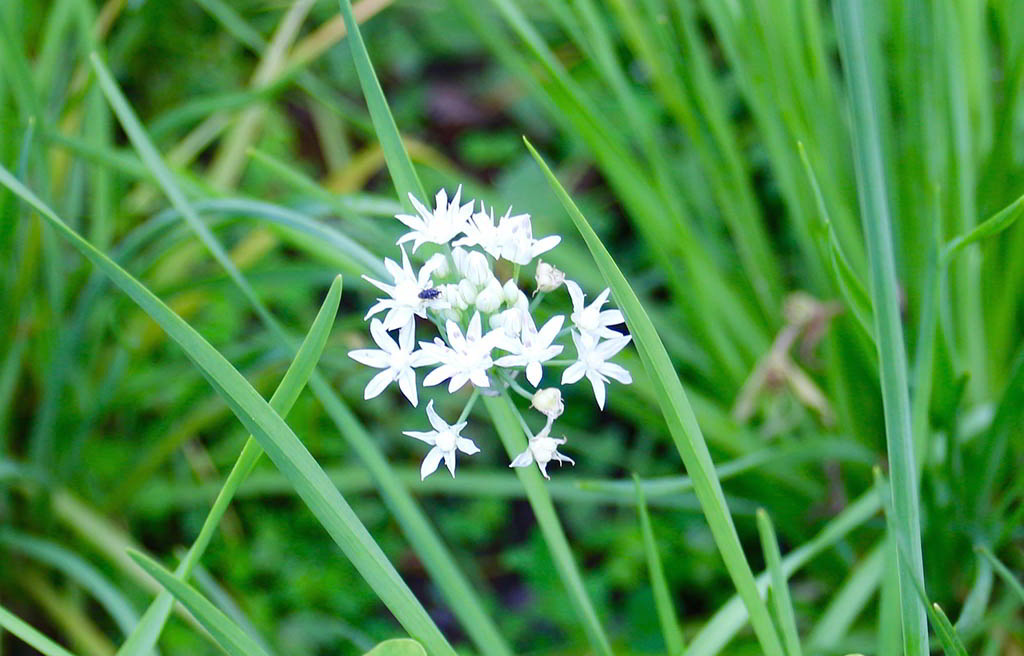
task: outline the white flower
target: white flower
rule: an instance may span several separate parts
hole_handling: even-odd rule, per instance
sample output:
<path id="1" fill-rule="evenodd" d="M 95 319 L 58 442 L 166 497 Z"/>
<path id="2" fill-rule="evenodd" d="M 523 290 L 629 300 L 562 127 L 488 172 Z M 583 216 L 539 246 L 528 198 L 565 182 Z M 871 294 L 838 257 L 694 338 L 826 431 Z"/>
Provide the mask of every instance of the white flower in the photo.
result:
<path id="1" fill-rule="evenodd" d="M 521 265 L 529 264 L 533 258 L 550 250 L 560 243 L 561 238 L 556 235 L 537 240 L 533 238 L 530 214 L 511 215 L 511 208 L 494 224 L 493 210 L 489 213 L 482 211 L 474 212 L 464 228 L 465 237 L 455 242 L 456 246 L 478 246 L 495 259 L 502 258 Z"/>
<path id="2" fill-rule="evenodd" d="M 457 246 L 479 246 L 493 258 L 498 259 L 501 254 L 502 243 L 505 239 L 502 223 L 506 220 L 504 216 L 501 220 L 501 224 L 495 225 L 492 208 L 491 213 L 485 212 L 481 203 L 481 210 L 473 213 L 463 228 L 464 237 L 453 243 Z"/>
<path id="3" fill-rule="evenodd" d="M 400 238 L 396 243 L 400 244 L 413 240 L 413 253 L 424 243 L 446 244 L 463 231 L 471 213 L 474 201 L 471 201 L 465 205 L 460 205 L 461 184 L 450 203 L 444 188 L 436 193 L 436 207 L 432 212 L 410 193 L 409 198 L 419 215 L 400 214 L 395 217 L 412 230 Z"/>
<path id="4" fill-rule="evenodd" d="M 507 213 L 502 219 L 503 224 L 508 221 L 508 234 L 504 236 L 504 241 L 502 245 L 502 258 L 521 265 L 529 264 L 535 257 L 556 247 L 561 242 L 561 237 L 556 235 L 550 236 L 537 240 L 533 238 L 531 221 L 528 213 L 511 217 Z"/>
<path id="5" fill-rule="evenodd" d="M 584 294 L 579 285 L 571 280 L 565 280 L 565 284 L 573 302 L 573 311 L 570 318 L 581 333 L 594 337 L 600 337 L 614 339 L 622 336 L 622 334 L 608 327 L 624 323 L 625 319 L 621 311 L 614 309 L 601 311 L 601 307 L 607 300 L 611 290 L 606 288 L 588 307 L 585 303 Z"/>
<path id="6" fill-rule="evenodd" d="M 480 450 L 471 439 L 460 437 L 461 430 L 465 428 L 467 422 L 460 422 L 453 425 L 448 424 L 433 410 L 433 400 L 430 400 L 426 408 L 428 419 L 434 430 L 428 432 L 412 431 L 403 431 L 405 435 L 418 439 L 434 447 L 427 454 L 421 464 L 421 480 L 436 470 L 442 457 L 453 478 L 455 476 L 456 458 L 456 449 L 468 455 L 477 454 Z"/>
<path id="7" fill-rule="evenodd" d="M 548 436 L 551 426 L 550 422 L 537 435 L 530 439 L 526 450 L 516 456 L 509 467 L 527 467 L 535 461 L 544 477 L 550 479 L 545 468 L 552 459 L 560 463 L 567 462 L 574 465 L 576 463 L 570 458 L 556 451 L 559 446 L 567 442 L 563 439 L 552 438 Z"/>
<path id="8" fill-rule="evenodd" d="M 564 411 L 564 404 L 560 390 L 557 388 L 544 388 L 534 393 L 531 402 L 532 407 L 548 417 L 549 421 L 552 421 L 561 415 Z"/>
<path id="9" fill-rule="evenodd" d="M 433 343 L 420 342 L 426 364 L 436 364 L 440 365 L 428 374 L 423 381 L 424 386 L 434 386 L 449 378 L 448 392 L 454 392 L 470 381 L 478 388 L 487 388 L 490 383 L 487 372 L 493 365 L 491 352 L 500 336 L 500 331 L 490 331 L 487 335 L 483 335 L 480 314 L 475 312 L 464 335 L 458 324 L 452 321 L 445 322 L 449 346 L 445 344 L 437 337 Z"/>
<path id="10" fill-rule="evenodd" d="M 459 286 L 455 284 L 446 284 L 441 287 L 441 297 L 453 309 L 458 311 L 466 309 L 468 305 L 461 294 Z"/>
<path id="11" fill-rule="evenodd" d="M 502 287 L 496 278 L 491 278 L 484 289 L 476 296 L 475 303 L 478 310 L 486 314 L 494 313 L 500 307 L 503 300 L 503 292 Z"/>
<path id="12" fill-rule="evenodd" d="M 510 351 L 511 355 L 502 356 L 495 361 L 497 365 L 503 367 L 524 366 L 526 370 L 526 377 L 535 388 L 542 378 L 542 363 L 548 361 L 562 352 L 564 346 L 552 344 L 561 329 L 564 322 L 564 317 L 560 315 L 553 317 L 538 331 L 531 316 L 525 316 L 520 340 L 512 342 L 501 348 Z"/>
<path id="13" fill-rule="evenodd" d="M 565 273 L 542 260 L 538 260 L 536 271 L 537 292 L 549 292 L 555 290 L 565 282 Z"/>
<path id="14" fill-rule="evenodd" d="M 423 266 L 417 274 L 411 267 L 408 256 L 402 247 L 402 268 L 390 259 L 384 259 L 385 267 L 392 277 L 394 284 L 389 285 L 362 275 L 364 279 L 389 295 L 391 298 L 381 299 L 367 311 L 364 321 L 383 310 L 387 311 L 383 324 L 386 331 L 406 327 L 412 328 L 414 315 L 426 318 L 426 307 L 443 307 L 443 302 L 439 302 L 438 298 L 424 298 L 422 292 L 433 287 L 430 277 L 432 270 L 430 263 Z"/>
<path id="15" fill-rule="evenodd" d="M 423 351 L 413 352 L 414 342 L 414 330 L 408 326 L 399 330 L 399 340 L 397 345 L 378 319 L 372 319 L 370 326 L 370 333 L 380 349 L 360 349 L 349 352 L 349 357 L 367 366 L 383 370 L 371 379 L 364 390 L 364 400 L 376 397 L 392 382 L 397 381 L 402 392 L 414 407 L 418 404 L 416 380 L 413 368 L 424 364 Z"/>
<path id="16" fill-rule="evenodd" d="M 610 378 L 625 384 L 631 383 L 632 379 L 628 370 L 616 364 L 607 361 L 628 344 L 631 339 L 630 335 L 620 335 L 613 339 L 598 342 L 595 338 L 572 331 L 572 339 L 577 349 L 578 359 L 563 372 L 561 384 L 571 384 L 577 382 L 585 375 L 591 383 L 599 408 L 603 409 L 606 394 L 605 385 Z"/>

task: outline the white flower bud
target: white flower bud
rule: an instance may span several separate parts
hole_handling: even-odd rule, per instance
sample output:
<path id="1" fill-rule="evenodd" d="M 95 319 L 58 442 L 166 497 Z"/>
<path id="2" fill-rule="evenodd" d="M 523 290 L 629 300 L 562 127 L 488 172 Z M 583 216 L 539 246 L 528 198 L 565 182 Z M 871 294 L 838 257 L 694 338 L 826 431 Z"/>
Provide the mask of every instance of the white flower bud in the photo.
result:
<path id="1" fill-rule="evenodd" d="M 466 309 L 468 305 L 462 297 L 459 286 L 454 284 L 446 284 L 441 287 L 442 296 L 452 309 L 459 311 Z"/>
<path id="2" fill-rule="evenodd" d="M 453 321 L 457 323 L 461 320 L 461 315 L 459 311 L 453 308 L 449 308 L 442 311 L 441 313 L 443 317 L 446 321 Z"/>
<path id="3" fill-rule="evenodd" d="M 455 247 L 452 251 L 452 257 L 456 270 L 460 275 L 465 276 L 466 274 L 466 269 L 467 251 L 459 247 Z"/>
<path id="4" fill-rule="evenodd" d="M 495 315 L 495 319 L 500 317 L 500 320 L 496 327 L 501 327 L 508 336 L 514 338 L 519 338 L 523 328 L 523 315 L 518 309 L 509 309 Z"/>
<path id="5" fill-rule="evenodd" d="M 500 284 L 492 277 L 483 290 L 476 296 L 475 303 L 477 309 L 484 313 L 493 313 L 501 306 L 502 298 L 502 289 Z"/>
<path id="6" fill-rule="evenodd" d="M 458 290 L 464 306 L 467 307 L 475 302 L 477 295 L 477 289 L 475 285 L 467 279 L 463 279 L 458 285 Z"/>
<path id="7" fill-rule="evenodd" d="M 468 254 L 465 265 L 464 275 L 474 284 L 480 289 L 489 283 L 488 282 L 494 278 L 491 268 L 486 256 L 482 253 L 478 251 L 473 251 Z"/>
<path id="8" fill-rule="evenodd" d="M 438 278 L 444 278 L 448 276 L 450 272 L 449 259 L 447 256 L 441 253 L 436 253 L 430 257 L 424 266 L 429 268 L 432 276 L 436 276 Z"/>
<path id="9" fill-rule="evenodd" d="M 503 293 L 503 300 L 509 307 L 514 306 L 521 292 L 516 285 L 514 280 L 510 279 L 504 284 L 502 289 Z"/>
<path id="10" fill-rule="evenodd" d="M 549 418 L 550 422 L 562 414 L 564 410 L 564 404 L 560 390 L 557 388 L 544 388 L 535 392 L 532 399 L 531 406 Z"/>
<path id="11" fill-rule="evenodd" d="M 529 300 L 525 294 L 525 293 L 520 290 L 516 299 L 513 304 L 513 308 L 517 310 L 525 316 L 526 315 L 530 314 L 529 304 Z"/>
<path id="12" fill-rule="evenodd" d="M 537 290 L 541 292 L 549 292 L 554 290 L 561 286 L 565 280 L 565 273 L 540 259 L 537 264 L 536 275 Z"/>

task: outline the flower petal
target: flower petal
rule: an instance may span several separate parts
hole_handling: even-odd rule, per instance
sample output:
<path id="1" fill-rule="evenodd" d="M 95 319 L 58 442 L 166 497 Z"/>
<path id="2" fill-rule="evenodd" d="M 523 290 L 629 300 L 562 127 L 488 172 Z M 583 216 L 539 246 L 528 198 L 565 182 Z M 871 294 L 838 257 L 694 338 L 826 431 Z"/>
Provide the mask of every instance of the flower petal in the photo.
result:
<path id="1" fill-rule="evenodd" d="M 587 377 L 590 381 L 595 395 L 595 398 L 600 409 L 603 411 L 606 397 L 605 382 L 597 372 L 591 371 L 587 373 Z"/>
<path id="2" fill-rule="evenodd" d="M 352 359 L 364 365 L 379 369 L 387 368 L 390 364 L 390 359 L 388 354 L 381 350 L 373 349 L 359 349 L 348 352 L 348 356 Z"/>
<path id="3" fill-rule="evenodd" d="M 435 446 L 427 453 L 422 462 L 420 472 L 422 481 L 425 477 L 433 473 L 437 468 L 444 453 L 437 447 Z"/>
<path id="4" fill-rule="evenodd" d="M 385 369 L 373 377 L 369 382 L 364 391 L 364 399 L 367 400 L 374 398 L 381 394 L 386 387 L 394 380 L 393 371 L 390 369 Z"/>
<path id="5" fill-rule="evenodd" d="M 562 384 L 572 384 L 577 382 L 583 377 L 587 370 L 584 362 L 575 362 L 566 369 L 563 373 L 561 381 Z"/>
<path id="6" fill-rule="evenodd" d="M 418 406 L 418 394 L 415 374 L 411 368 L 406 368 L 401 371 L 397 378 L 400 389 L 404 395 L 414 407 Z"/>
<path id="7" fill-rule="evenodd" d="M 453 478 L 455 477 L 456 458 L 454 451 L 447 451 L 443 453 L 445 463 Z"/>
<path id="8" fill-rule="evenodd" d="M 442 432 L 448 431 L 450 427 L 437 413 L 434 409 L 433 399 L 431 399 L 428 403 L 426 410 L 428 420 L 435 431 Z"/>
<path id="9" fill-rule="evenodd" d="M 566 279 L 564 283 L 572 300 L 574 311 L 579 312 L 585 307 L 584 302 L 584 293 L 578 284 L 574 281 Z"/>
<path id="10" fill-rule="evenodd" d="M 472 455 L 481 451 L 471 439 L 459 437 L 456 440 L 456 446 L 458 450 L 468 455 Z"/>
<path id="11" fill-rule="evenodd" d="M 530 449 L 528 447 L 526 450 L 516 456 L 509 466 L 513 468 L 526 467 L 533 463 L 533 455 Z"/>
<path id="12" fill-rule="evenodd" d="M 542 377 L 543 373 L 541 364 L 538 361 L 534 360 L 527 365 L 526 370 L 526 376 L 529 382 L 535 387 L 537 387 Z"/>
<path id="13" fill-rule="evenodd" d="M 430 445 L 434 445 L 436 440 L 436 431 L 423 432 L 421 431 L 403 431 L 404 435 L 420 440 Z"/>

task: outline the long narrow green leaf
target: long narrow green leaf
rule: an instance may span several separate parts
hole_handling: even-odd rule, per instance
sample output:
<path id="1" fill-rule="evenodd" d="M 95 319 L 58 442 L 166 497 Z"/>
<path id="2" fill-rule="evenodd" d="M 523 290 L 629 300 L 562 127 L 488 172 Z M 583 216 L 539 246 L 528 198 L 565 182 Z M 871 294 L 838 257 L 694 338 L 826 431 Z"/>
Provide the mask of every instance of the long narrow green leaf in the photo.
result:
<path id="1" fill-rule="evenodd" d="M 1022 196 L 1009 205 L 984 221 L 965 234 L 959 235 L 948 242 L 944 247 L 942 257 L 944 263 L 948 263 L 954 256 L 968 246 L 983 239 L 997 234 L 1011 227 L 1024 213 L 1024 196 Z"/>
<path id="2" fill-rule="evenodd" d="M 673 655 L 682 654 L 685 647 L 684 638 L 680 628 L 653 532 L 643 488 L 638 477 L 634 477 L 637 510 L 640 521 L 649 574 L 657 612 L 668 654 Z"/>
<path id="3" fill-rule="evenodd" d="M 322 306 L 299 350 L 269 402 L 271 408 L 285 418 L 312 374 L 325 346 L 335 319 L 342 291 L 342 278 L 338 275 L 333 282 Z M 263 452 L 257 440 L 250 435 L 218 494 L 193 544 L 175 572 L 175 576 L 185 582 L 201 558 L 235 493 L 250 473 Z M 152 602 L 140 621 L 118 651 L 118 656 L 135 656 L 148 653 L 154 648 L 173 607 L 171 592 L 164 591 Z"/>
<path id="4" fill-rule="evenodd" d="M 857 563 L 856 567 L 832 598 L 807 636 L 806 643 L 810 651 L 833 651 L 840 643 L 866 605 L 878 590 L 884 567 L 885 541 L 883 540 Z"/>
<path id="5" fill-rule="evenodd" d="M 960 615 L 955 624 L 955 628 L 961 633 L 972 631 L 983 618 L 990 600 L 993 581 L 993 569 L 990 562 L 980 555 L 976 558 L 978 565 L 975 580 L 964 602 Z"/>
<path id="6" fill-rule="evenodd" d="M 11 613 L 4 607 L 0 605 L 0 626 L 16 636 L 45 656 L 74 656 L 74 655 L 16 616 Z"/>
<path id="7" fill-rule="evenodd" d="M 424 189 L 408 155 L 369 56 L 358 25 L 354 17 L 350 0 L 339 0 L 340 10 L 347 29 L 347 38 L 368 109 L 390 173 L 403 206 L 408 209 L 412 208 L 408 195 L 412 194 L 422 201 L 427 200 Z"/>
<path id="8" fill-rule="evenodd" d="M 879 361 L 889 464 L 893 479 L 892 496 L 896 527 L 908 545 L 908 556 L 912 559 L 906 568 L 900 566 L 901 611 L 905 656 L 926 656 L 928 652 L 928 634 L 924 608 L 909 588 L 923 581 L 919 503 L 908 385 L 907 361 L 900 319 L 899 295 L 881 143 L 880 112 L 874 93 L 873 71 L 868 63 L 875 44 L 866 24 L 864 4 L 857 0 L 837 0 L 835 7 L 841 54 L 848 78 L 858 195 L 868 250 L 875 335 Z"/>
<path id="9" fill-rule="evenodd" d="M 532 145 L 527 141 L 526 146 L 543 171 L 552 189 L 567 211 L 584 239 L 623 313 L 646 370 L 655 383 L 659 404 L 673 439 L 694 484 L 694 489 L 731 578 L 748 610 L 755 632 L 763 650 L 770 656 L 781 656 L 784 652 L 763 599 L 757 590 L 752 571 L 743 551 L 707 446 L 685 393 L 666 350 L 643 306 L 609 253 L 578 208 Z"/>
<path id="10" fill-rule="evenodd" d="M 516 473 L 524 488 L 529 501 L 570 601 L 581 621 L 585 632 L 594 649 L 600 654 L 608 656 L 612 654 L 611 646 L 585 588 L 567 539 L 563 530 L 550 495 L 538 470 L 533 467 L 516 468 Z M 511 399 L 506 394 L 500 397 L 482 397 L 510 460 L 527 448 L 527 442 Z"/>
<path id="11" fill-rule="evenodd" d="M 74 231 L 37 197 L 1 166 L 0 182 L 22 198 L 78 250 L 102 270 L 181 346 L 247 429 L 255 436 L 276 465 L 292 483 L 303 500 L 368 583 L 409 633 L 435 654 L 454 654 L 452 648 L 344 499 L 292 430 L 225 358 L 148 289 Z"/>
<path id="12" fill-rule="evenodd" d="M 795 614 L 788 588 L 788 583 L 781 566 L 781 556 L 774 528 L 767 512 L 760 508 L 757 514 L 757 525 L 767 568 L 771 579 L 771 589 L 775 610 L 775 614 L 780 626 L 787 652 L 791 656 L 801 656 L 802 652 L 796 623 Z"/>
<path id="13" fill-rule="evenodd" d="M 984 546 L 979 546 L 975 550 L 982 555 L 991 565 L 995 571 L 1008 585 L 1018 597 L 1023 604 L 1024 602 L 1024 587 L 1008 568 L 994 555 L 988 547 Z"/>
<path id="14" fill-rule="evenodd" d="M 860 526 L 875 516 L 881 506 L 878 494 L 875 489 L 870 489 L 860 497 L 852 502 L 838 515 L 826 524 L 814 538 L 788 553 L 781 561 L 781 568 L 785 576 L 789 577 L 816 556 L 837 543 L 854 529 Z M 718 610 L 690 642 L 686 656 L 713 656 L 721 651 L 747 623 L 748 617 L 745 606 L 739 596 L 735 595 Z M 763 594 L 767 592 L 770 581 L 769 572 L 762 572 L 756 579 L 759 591 Z"/>
<path id="15" fill-rule="evenodd" d="M 0 544 L 11 551 L 20 553 L 51 566 L 60 571 L 86 589 L 110 615 L 121 630 L 127 634 L 138 621 L 138 616 L 131 604 L 118 589 L 111 584 L 102 573 L 80 556 L 53 542 L 4 528 L 0 533 Z"/>
<path id="16" fill-rule="evenodd" d="M 268 656 L 267 652 L 251 637 L 239 628 L 235 623 L 192 587 L 180 580 L 149 557 L 139 552 L 130 550 L 129 554 L 137 564 L 169 591 L 200 623 L 214 638 L 221 647 L 231 656 Z"/>

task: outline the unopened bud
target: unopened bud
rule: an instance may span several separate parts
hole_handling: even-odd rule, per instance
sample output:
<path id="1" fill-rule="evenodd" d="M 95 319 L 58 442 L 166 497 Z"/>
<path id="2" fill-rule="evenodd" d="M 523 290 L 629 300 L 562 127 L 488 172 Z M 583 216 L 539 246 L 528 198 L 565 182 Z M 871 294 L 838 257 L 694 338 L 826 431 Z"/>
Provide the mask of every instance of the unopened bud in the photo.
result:
<path id="1" fill-rule="evenodd" d="M 458 285 L 458 290 L 463 304 L 467 307 L 475 302 L 477 295 L 477 288 L 472 282 L 467 279 L 463 279 Z"/>
<path id="2" fill-rule="evenodd" d="M 492 278 L 485 288 L 476 296 L 475 303 L 477 309 L 484 313 L 493 313 L 501 306 L 502 298 L 502 290 L 501 286 L 496 279 Z"/>
<path id="3" fill-rule="evenodd" d="M 565 274 L 561 271 L 548 263 L 538 260 L 536 275 L 537 290 L 541 292 L 549 292 L 554 290 L 561 286 L 565 280 Z"/>
<path id="4" fill-rule="evenodd" d="M 549 420 L 553 420 L 562 414 L 564 410 L 564 404 L 560 390 L 557 388 L 544 388 L 534 393 L 531 404 L 531 406 L 549 418 Z"/>
<path id="5" fill-rule="evenodd" d="M 514 306 L 520 294 L 521 293 L 514 280 L 510 279 L 502 286 L 503 296 L 503 300 L 509 307 Z"/>
<path id="6" fill-rule="evenodd" d="M 447 256 L 441 253 L 436 253 L 428 259 L 425 265 L 431 273 L 432 276 L 436 276 L 438 278 L 444 278 L 448 276 L 450 272 L 449 259 Z"/>
<path id="7" fill-rule="evenodd" d="M 465 265 L 464 275 L 475 285 L 479 288 L 481 288 L 494 278 L 491 268 L 486 256 L 482 252 L 474 251 L 468 254 Z"/>
<path id="8" fill-rule="evenodd" d="M 458 285 L 452 284 L 446 284 L 441 287 L 442 296 L 452 309 L 459 311 L 466 309 L 468 305 L 463 298 Z"/>

